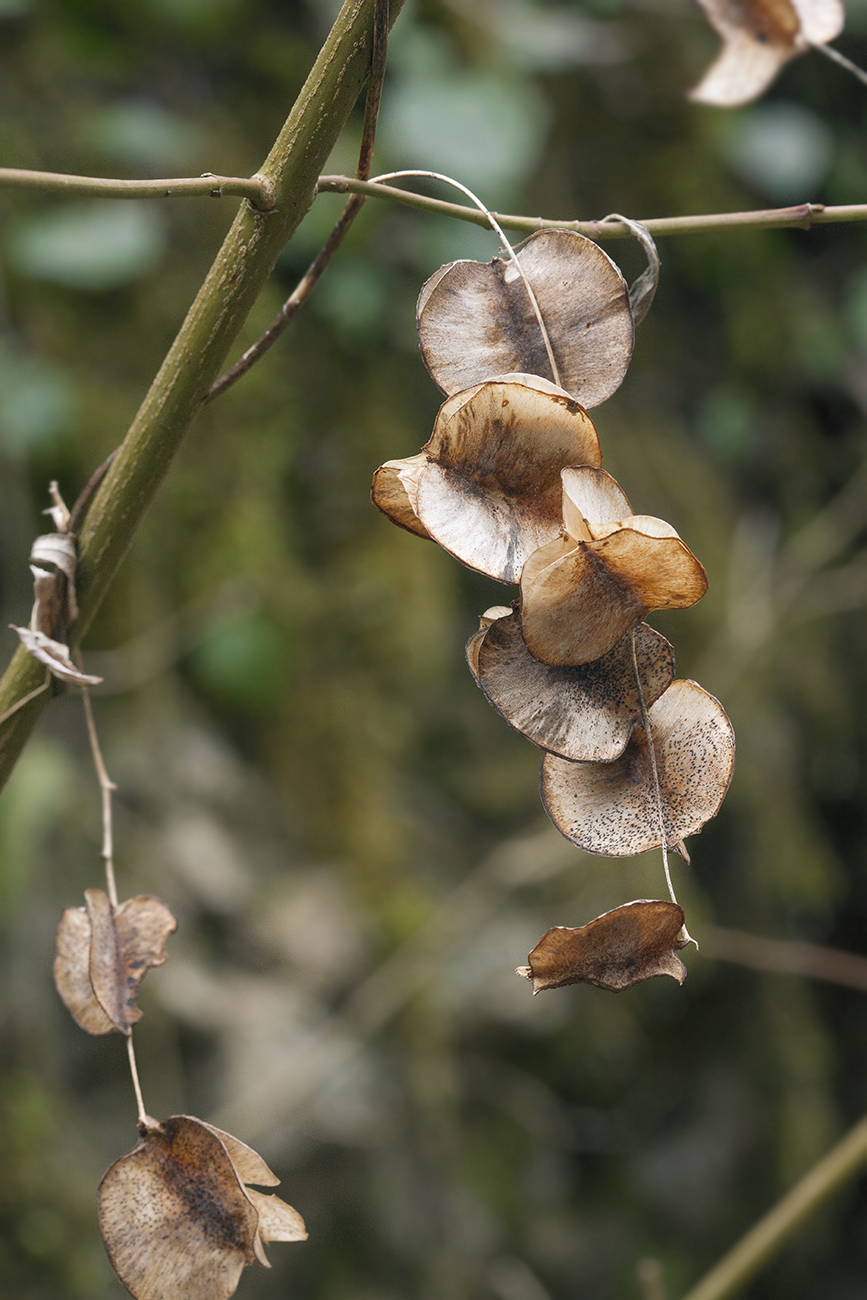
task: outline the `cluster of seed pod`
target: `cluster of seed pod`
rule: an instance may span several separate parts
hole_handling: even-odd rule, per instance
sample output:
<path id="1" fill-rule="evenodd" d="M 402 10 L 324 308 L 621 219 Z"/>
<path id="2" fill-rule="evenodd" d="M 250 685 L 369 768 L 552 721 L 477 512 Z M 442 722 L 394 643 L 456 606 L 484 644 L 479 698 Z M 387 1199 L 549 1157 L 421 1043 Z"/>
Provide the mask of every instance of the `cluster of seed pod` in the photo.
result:
<path id="1" fill-rule="evenodd" d="M 469 567 L 520 591 L 512 605 L 489 608 L 467 646 L 467 660 L 481 690 L 508 722 L 543 750 L 541 797 L 552 822 L 575 844 L 591 853 L 620 857 L 659 847 L 686 853 L 683 842 L 718 811 L 731 777 L 735 740 L 721 705 L 693 681 L 675 680 L 673 647 L 642 620 L 654 609 L 687 609 L 708 589 L 703 567 L 667 522 L 635 513 L 619 485 L 603 469 L 598 434 L 586 411 L 607 399 L 621 383 L 631 357 L 634 329 L 629 290 L 618 268 L 595 243 L 572 232 L 547 230 L 531 236 L 516 255 L 486 264 L 463 260 L 443 267 L 422 287 L 418 308 L 419 347 L 430 374 L 446 395 L 427 445 L 417 455 L 385 463 L 374 474 L 372 499 L 394 523 L 437 543 Z M 560 926 L 549 932 L 520 971 L 533 979 L 534 991 L 580 981 L 618 989 L 661 972 L 684 978 L 673 949 L 687 942 L 682 910 L 673 902 L 637 901 L 575 930 Z"/>

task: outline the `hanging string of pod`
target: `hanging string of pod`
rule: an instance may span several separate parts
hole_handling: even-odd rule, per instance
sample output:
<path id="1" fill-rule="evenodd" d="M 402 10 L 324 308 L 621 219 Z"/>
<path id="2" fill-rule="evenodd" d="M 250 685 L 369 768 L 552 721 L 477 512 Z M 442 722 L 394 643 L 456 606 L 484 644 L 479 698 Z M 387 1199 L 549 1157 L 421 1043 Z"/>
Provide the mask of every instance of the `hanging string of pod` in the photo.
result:
<path id="1" fill-rule="evenodd" d="M 490 262 L 456 261 L 441 268 L 422 286 L 416 319 L 422 360 L 446 397 L 428 443 L 414 456 L 386 462 L 373 475 L 372 502 L 398 526 L 437 543 L 466 566 L 520 591 L 513 603 L 488 609 L 467 646 L 467 662 L 485 697 L 507 721 L 543 751 L 541 787 L 543 807 L 561 834 L 588 852 L 617 858 L 660 847 L 670 900 L 634 900 L 577 928 L 555 926 L 545 934 L 518 972 L 532 981 L 534 992 L 578 982 L 618 991 L 663 973 L 682 982 L 687 971 L 675 953 L 690 941 L 667 862 L 670 850 L 689 860 L 684 842 L 718 812 L 731 778 L 735 750 L 732 727 L 720 703 L 694 682 L 676 679 L 672 645 L 643 621 L 653 609 L 687 609 L 704 595 L 708 584 L 705 570 L 669 523 L 634 511 L 622 489 L 603 469 L 599 437 L 587 412 L 610 397 L 623 381 L 632 354 L 635 323 L 645 315 L 655 291 L 659 265 L 650 235 L 630 221 L 648 254 L 648 269 L 630 289 L 616 265 L 594 242 L 573 232 L 546 230 L 531 235 L 516 252 L 491 220 L 509 253 Z"/>

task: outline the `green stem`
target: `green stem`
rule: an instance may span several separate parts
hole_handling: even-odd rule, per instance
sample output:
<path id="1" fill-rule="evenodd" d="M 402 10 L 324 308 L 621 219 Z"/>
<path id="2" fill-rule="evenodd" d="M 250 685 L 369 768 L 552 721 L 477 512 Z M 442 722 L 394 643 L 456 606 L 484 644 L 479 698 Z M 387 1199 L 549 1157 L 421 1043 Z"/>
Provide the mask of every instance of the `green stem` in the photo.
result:
<path id="1" fill-rule="evenodd" d="M 266 180 L 260 176 L 249 178 L 228 177 L 206 174 L 200 177 L 145 180 L 124 180 L 74 175 L 9 168 L 0 168 L 0 187 L 33 189 L 43 191 L 61 192 L 69 196 L 96 197 L 123 199 L 205 196 L 215 197 L 236 196 L 245 198 L 262 210 L 270 210 L 274 205 L 274 194 Z"/>
<path id="2" fill-rule="evenodd" d="M 867 220 L 867 205 L 827 206 L 820 204 L 806 203 L 786 208 L 663 218 L 640 219 L 640 224 L 655 236 L 724 231 L 733 229 L 794 228 L 808 229 L 817 224 L 856 222 Z M 493 228 L 486 214 L 463 205 L 435 199 L 374 181 L 362 181 L 344 176 L 326 175 L 319 178 L 318 192 L 358 193 L 475 224 L 485 228 Z M 544 228 L 572 230 L 596 240 L 630 238 L 632 231 L 620 221 L 570 221 L 500 214 L 495 212 L 494 216 L 503 228 L 528 233 Z"/>
<path id="3" fill-rule="evenodd" d="M 338 138 L 369 73 L 374 0 L 346 0 L 332 30 L 272 150 L 255 179 L 274 194 L 274 207 L 266 213 L 243 204 L 155 380 L 95 495 L 79 533 L 79 571 L 77 577 L 80 617 L 73 630 L 75 644 L 83 637 L 169 467 L 172 460 L 252 306 L 267 281 L 278 256 L 315 198 L 319 173 Z M 5 782 L 47 696 L 45 692 L 10 717 L 0 732 L 0 787 Z M 43 668 L 21 648 L 0 683 L 0 714 L 37 686 Z M 392 0 L 390 18 L 393 23 L 404 0 Z"/>
<path id="4" fill-rule="evenodd" d="M 861 1121 L 797 1183 L 688 1293 L 682 1300 L 723 1300 L 739 1291 L 821 1205 L 867 1166 L 867 1117 Z"/>

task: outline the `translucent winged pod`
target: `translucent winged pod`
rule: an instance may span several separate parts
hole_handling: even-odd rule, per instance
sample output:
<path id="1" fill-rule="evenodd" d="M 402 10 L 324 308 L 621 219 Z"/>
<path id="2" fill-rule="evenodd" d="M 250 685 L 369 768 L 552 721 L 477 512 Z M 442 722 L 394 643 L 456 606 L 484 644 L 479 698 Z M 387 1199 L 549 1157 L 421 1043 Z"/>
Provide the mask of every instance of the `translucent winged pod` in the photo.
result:
<path id="1" fill-rule="evenodd" d="M 434 381 L 446 394 L 454 394 L 488 378 L 516 371 L 551 379 L 589 410 L 608 399 L 623 381 L 632 353 L 634 329 L 627 285 L 615 263 L 594 242 L 572 231 L 544 230 L 530 236 L 516 254 L 535 295 L 558 371 L 554 374 L 539 324 L 524 282 L 513 261 L 495 258 L 488 264 L 463 259 L 442 267 L 422 287 L 416 312 L 421 355 Z"/>
<path id="2" fill-rule="evenodd" d="M 561 388 L 534 375 L 515 374 L 489 380 L 453 396 L 440 409 L 431 438 L 419 455 L 385 464 L 374 477 L 373 502 L 395 522 L 416 532 L 410 521 L 417 518 L 422 530 L 463 563 L 504 583 L 517 583 L 528 555 L 558 535 L 562 526 L 561 470 L 568 465 L 601 465 L 601 454 L 596 430 L 583 408 Z"/>
<path id="3" fill-rule="evenodd" d="M 511 725 L 540 747 L 569 760 L 609 762 L 622 753 L 641 712 L 629 633 L 606 654 L 588 664 L 573 666 L 548 665 L 533 657 L 527 649 L 522 632 L 519 611 L 507 611 L 473 636 L 467 647 L 467 659 L 486 698 Z M 667 640 L 644 623 L 635 628 L 636 655 L 645 703 L 650 705 L 662 695 L 674 678 L 674 651 Z"/>
<path id="4" fill-rule="evenodd" d="M 734 736 L 730 721 L 718 701 L 693 681 L 676 679 L 649 710 L 659 784 L 658 797 L 647 736 L 642 727 L 635 727 L 622 754 L 610 763 L 571 762 L 547 753 L 542 762 L 541 793 L 546 812 L 562 834 L 587 852 L 616 857 L 633 855 L 661 846 L 660 812 L 668 849 L 675 849 L 686 836 L 697 833 L 719 810 L 730 782 L 734 763 Z"/>
<path id="5" fill-rule="evenodd" d="M 628 500 L 614 480 L 599 468 L 575 467 L 562 471 L 564 534 L 543 545 L 528 558 L 521 575 L 521 606 L 524 637 L 530 654 L 548 664 L 587 664 L 611 651 L 629 629 L 636 626 L 653 609 L 687 609 L 707 591 L 707 577 L 700 563 L 667 522 L 652 517 L 632 515 Z"/>
<path id="6" fill-rule="evenodd" d="M 701 81 L 690 93 L 691 100 L 724 107 L 734 107 L 748 103 L 761 95 L 788 61 L 815 46 L 822 46 L 839 35 L 845 23 L 845 13 L 840 0 L 698 0 L 709 22 L 724 42 L 722 50 Z"/>
<path id="7" fill-rule="evenodd" d="M 98 1199 L 100 1229 L 111 1264 L 124 1286 L 138 1300 L 226 1300 L 236 1289 L 243 1268 L 256 1260 L 269 1267 L 262 1244 L 269 1241 L 295 1241 L 307 1239 L 304 1223 L 297 1211 L 275 1196 L 257 1191 L 251 1184 L 271 1187 L 280 1183 L 259 1155 L 239 1140 L 191 1116 L 173 1116 L 159 1123 L 150 1119 L 140 1126 L 141 1142 L 109 1168 L 100 1185 Z"/>

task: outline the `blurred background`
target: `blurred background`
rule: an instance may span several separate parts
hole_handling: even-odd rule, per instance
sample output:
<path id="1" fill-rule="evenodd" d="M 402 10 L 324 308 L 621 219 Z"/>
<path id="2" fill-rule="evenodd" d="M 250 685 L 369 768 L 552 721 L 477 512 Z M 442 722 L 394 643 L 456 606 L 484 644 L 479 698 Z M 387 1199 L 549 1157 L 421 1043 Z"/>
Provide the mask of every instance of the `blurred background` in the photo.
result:
<path id="1" fill-rule="evenodd" d="M 664 893 L 659 855 L 612 861 L 579 853 L 547 823 L 537 797 L 539 753 L 486 705 L 462 658 L 479 612 L 511 595 L 391 524 L 368 503 L 372 470 L 426 442 L 441 398 L 417 356 L 413 307 L 421 284 L 445 260 L 496 255 L 496 237 L 450 221 L 369 202 L 313 299 L 264 361 L 199 418 L 86 641 L 86 668 L 105 677 L 94 704 L 115 798 L 119 893 L 157 893 L 180 919 L 167 966 L 146 980 L 136 1043 L 148 1111 L 201 1115 L 261 1150 L 309 1226 L 308 1244 L 271 1247 L 272 1271 L 246 1269 L 239 1295 L 333 1300 L 604 1300 L 639 1296 L 641 1261 L 657 1261 L 675 1298 L 864 1112 L 867 1094 L 864 991 L 754 967 L 772 948 L 739 948 L 732 930 L 866 954 L 864 662 L 867 658 L 867 230 L 856 225 L 664 239 L 662 281 L 623 386 L 594 416 L 606 461 L 638 511 L 668 518 L 707 567 L 711 591 L 695 610 L 650 620 L 675 642 L 679 670 L 722 699 L 738 734 L 737 772 L 723 812 L 691 843 L 693 867 L 675 862 L 676 885 L 702 952 L 686 951 L 687 984 L 658 979 L 618 995 L 579 985 L 538 996 L 512 973 L 549 925 L 578 925 L 626 900 Z M 688 0 L 415 0 L 394 31 L 374 168 L 427 167 L 453 173 L 496 209 L 551 217 L 656 216 L 867 199 L 867 91 L 815 52 L 788 65 L 760 104 L 728 112 L 686 102 L 719 42 Z M 89 1038 L 70 1021 L 50 981 L 55 924 L 101 878 L 99 801 L 79 701 L 71 691 L 47 710 L 0 803 L 0 923 L 2 927 L 0 1291 L 19 1300 L 117 1300 L 122 1294 L 97 1238 L 95 1192 L 104 1169 L 136 1143 L 134 1102 L 121 1037 Z M 125 431 L 235 213 L 234 199 L 97 204 L 0 189 L 0 625 L 27 622 L 33 594 L 26 559 L 54 478 L 69 502 Z M 117 176 L 251 174 L 265 157 L 338 7 L 333 0 L 0 0 L 0 165 Z M 754 1300 L 856 1300 L 867 1288 L 865 1188 L 851 1185 L 743 1292 Z M 342 200 L 318 199 L 249 322 L 238 352 L 268 323 L 331 227 Z M 851 0 L 841 51 L 867 63 L 867 3 Z M 361 114 L 356 114 L 327 170 L 353 172 Z M 643 265 L 635 247 L 607 244 L 630 279 Z"/>

